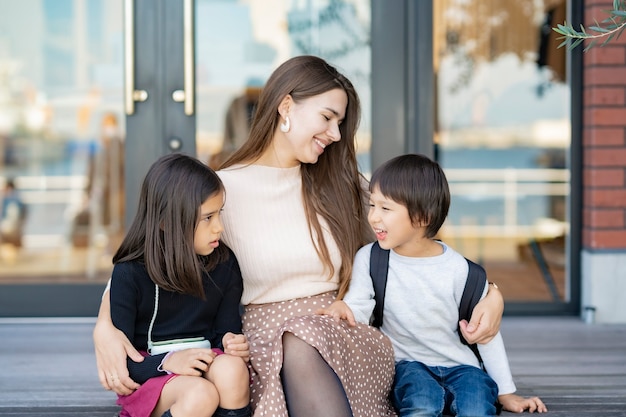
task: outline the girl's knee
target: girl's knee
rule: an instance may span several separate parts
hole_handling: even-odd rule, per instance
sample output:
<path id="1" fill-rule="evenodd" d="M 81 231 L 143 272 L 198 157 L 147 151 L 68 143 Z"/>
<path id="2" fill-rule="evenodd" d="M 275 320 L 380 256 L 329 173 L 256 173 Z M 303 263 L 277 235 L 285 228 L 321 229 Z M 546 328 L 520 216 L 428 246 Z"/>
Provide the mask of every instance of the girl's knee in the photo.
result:
<path id="1" fill-rule="evenodd" d="M 219 403 L 219 394 L 214 384 L 203 378 L 199 378 L 195 377 L 196 381 L 187 389 L 186 396 L 186 400 L 191 404 L 195 404 L 199 409 L 212 408 L 216 408 Z"/>
<path id="2" fill-rule="evenodd" d="M 234 383 L 241 382 L 245 382 L 246 385 L 249 384 L 249 372 L 247 363 L 242 358 L 226 354 L 223 354 L 216 357 L 210 367 L 208 372 L 209 380 L 216 382 L 223 380 L 230 380 Z"/>
<path id="3" fill-rule="evenodd" d="M 213 383 L 203 378 L 187 376 L 177 376 L 178 382 L 182 382 L 184 377 L 184 383 L 179 385 L 171 409 L 173 415 L 184 415 L 205 416 L 210 417 L 219 405 L 220 399 L 218 391 Z"/>
<path id="4" fill-rule="evenodd" d="M 225 354 L 216 357 L 209 369 L 207 377 L 210 381 L 214 383 L 220 397 L 220 406 L 227 408 L 239 408 L 248 404 L 249 400 L 249 395 L 250 377 L 248 367 L 245 361 L 238 357 Z"/>

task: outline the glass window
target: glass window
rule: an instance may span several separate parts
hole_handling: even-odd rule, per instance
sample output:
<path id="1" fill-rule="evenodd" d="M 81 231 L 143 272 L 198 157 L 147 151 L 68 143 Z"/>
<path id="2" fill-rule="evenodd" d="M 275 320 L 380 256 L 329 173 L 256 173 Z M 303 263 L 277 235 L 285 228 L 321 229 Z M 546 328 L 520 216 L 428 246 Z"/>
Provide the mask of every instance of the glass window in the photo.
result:
<path id="1" fill-rule="evenodd" d="M 491 279 L 497 282 L 507 300 L 524 301 L 568 301 L 565 260 L 568 231 L 567 198 L 569 193 L 570 91 L 566 81 L 565 48 L 557 48 L 559 35 L 550 28 L 566 19 L 566 0 L 541 0 L 537 1 L 439 0 L 434 2 L 434 54 L 437 107 L 435 143 L 437 158 L 447 172 L 453 198 L 450 214 L 442 234 L 444 239 L 467 256 L 483 263 Z"/>
<path id="2" fill-rule="evenodd" d="M 0 282 L 64 282 L 89 279 L 106 279 L 111 269 L 110 256 L 119 238 L 123 203 L 123 157 L 124 121 L 122 107 L 122 2 L 105 0 L 76 1 L 68 0 L 3 2 L 0 17 L 0 183 L 2 206 L 2 233 L 0 237 Z"/>
<path id="3" fill-rule="evenodd" d="M 292 1 L 282 0 L 252 1 L 196 0 L 196 61 L 197 125 L 196 137 L 198 157 L 215 167 L 247 138 L 248 126 L 259 92 L 267 78 L 276 67 L 289 58 L 297 55 L 310 54 L 321 56 L 335 66 L 352 81 L 360 96 L 363 114 L 358 137 L 359 160 L 363 170 L 369 169 L 370 115 L 370 4 L 369 0 L 322 0 Z"/>

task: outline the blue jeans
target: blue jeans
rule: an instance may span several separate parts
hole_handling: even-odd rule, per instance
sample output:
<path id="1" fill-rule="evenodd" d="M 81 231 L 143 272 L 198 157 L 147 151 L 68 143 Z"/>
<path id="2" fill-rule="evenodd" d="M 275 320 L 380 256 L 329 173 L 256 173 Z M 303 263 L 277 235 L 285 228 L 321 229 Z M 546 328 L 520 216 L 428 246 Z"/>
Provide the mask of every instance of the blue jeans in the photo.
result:
<path id="1" fill-rule="evenodd" d="M 401 417 L 409 417 L 423 416 L 440 417 L 444 413 L 463 417 L 495 416 L 498 391 L 497 383 L 481 369 L 471 366 L 464 365 L 452 367 L 429 367 L 419 362 L 409 361 L 401 361 L 396 364 L 396 370 L 393 394 L 394 403 Z"/>

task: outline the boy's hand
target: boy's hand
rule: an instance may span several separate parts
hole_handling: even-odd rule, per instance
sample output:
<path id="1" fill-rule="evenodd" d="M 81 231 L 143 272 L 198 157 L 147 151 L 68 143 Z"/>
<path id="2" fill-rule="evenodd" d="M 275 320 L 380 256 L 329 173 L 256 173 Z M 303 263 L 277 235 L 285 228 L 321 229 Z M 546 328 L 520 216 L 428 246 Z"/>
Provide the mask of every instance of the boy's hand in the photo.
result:
<path id="1" fill-rule="evenodd" d="M 521 413 L 527 410 L 531 413 L 537 412 L 539 413 L 543 413 L 548 411 L 545 405 L 539 397 L 535 397 L 525 398 L 515 394 L 505 394 L 498 397 L 499 402 L 503 405 L 503 410 L 516 413 Z"/>
<path id="2" fill-rule="evenodd" d="M 344 320 L 352 327 L 356 326 L 356 321 L 352 311 L 344 301 L 339 300 L 332 303 L 329 307 L 317 310 L 315 314 L 330 316 L 337 322 Z"/>
<path id="3" fill-rule="evenodd" d="M 229 332 L 224 335 L 222 341 L 224 348 L 224 352 L 229 355 L 241 357 L 245 362 L 249 362 L 250 354 L 249 344 L 245 335 L 241 334 L 236 334 Z"/>
<path id="4" fill-rule="evenodd" d="M 179 375 L 196 376 L 202 376 L 207 372 L 216 355 L 210 348 L 192 348 L 171 352 L 163 361 L 162 369 Z"/>

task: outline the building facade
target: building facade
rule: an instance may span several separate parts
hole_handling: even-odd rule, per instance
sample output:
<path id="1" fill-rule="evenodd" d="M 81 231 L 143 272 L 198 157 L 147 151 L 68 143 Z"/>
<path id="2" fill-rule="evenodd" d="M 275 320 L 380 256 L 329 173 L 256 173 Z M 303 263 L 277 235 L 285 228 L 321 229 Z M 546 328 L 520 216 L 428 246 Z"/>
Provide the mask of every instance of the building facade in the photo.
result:
<path id="1" fill-rule="evenodd" d="M 604 18 L 611 2 L 604 0 L 487 1 L 483 0 L 316 0 L 298 1 L 154 0 L 106 0 L 28 1 L 8 4 L 0 19 L 0 152 L 4 157 L 0 166 L 2 184 L 13 179 L 28 209 L 21 245 L 0 244 L 0 316 L 94 316 L 111 267 L 110 259 L 134 210 L 140 182 L 149 165 L 161 154 L 174 151 L 190 152 L 211 165 L 218 162 L 233 124 L 245 119 L 264 80 L 279 63 L 296 54 L 316 54 L 330 61 L 352 80 L 360 95 L 363 115 L 357 139 L 359 164 L 365 176 L 391 156 L 418 151 L 437 159 L 447 173 L 453 196 L 452 209 L 440 238 L 486 267 L 490 279 L 499 283 L 506 300 L 506 314 L 583 315 L 592 311 L 596 322 L 625 322 L 626 308 L 618 299 L 626 279 L 621 267 L 626 261 L 625 123 L 626 41 L 622 38 L 589 50 L 558 48 L 559 40 L 551 28 L 564 20 L 589 25 Z"/>

